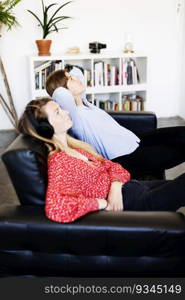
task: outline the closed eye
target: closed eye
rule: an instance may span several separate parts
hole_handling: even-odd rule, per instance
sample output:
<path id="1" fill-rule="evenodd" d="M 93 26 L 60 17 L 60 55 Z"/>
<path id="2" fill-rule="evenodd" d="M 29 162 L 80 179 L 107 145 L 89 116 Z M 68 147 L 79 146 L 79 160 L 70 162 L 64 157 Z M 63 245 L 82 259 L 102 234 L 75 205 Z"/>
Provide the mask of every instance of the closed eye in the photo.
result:
<path id="1" fill-rule="evenodd" d="M 56 112 L 57 116 L 59 113 L 59 108 L 57 108 L 55 112 Z"/>

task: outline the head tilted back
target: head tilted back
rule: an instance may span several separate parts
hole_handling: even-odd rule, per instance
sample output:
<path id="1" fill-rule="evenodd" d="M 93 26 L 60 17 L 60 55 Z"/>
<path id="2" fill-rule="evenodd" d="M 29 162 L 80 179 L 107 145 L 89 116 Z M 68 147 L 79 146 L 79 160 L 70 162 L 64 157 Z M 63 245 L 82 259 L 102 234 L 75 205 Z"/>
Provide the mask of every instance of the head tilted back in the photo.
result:
<path id="1" fill-rule="evenodd" d="M 45 115 L 43 109 L 42 111 L 42 107 L 52 100 L 49 98 L 41 98 L 39 99 L 33 100 L 27 104 L 26 108 L 19 122 L 19 131 L 23 133 L 24 134 L 30 134 L 30 129 L 35 132 L 40 136 L 44 138 L 50 139 L 53 137 L 54 133 L 54 129 L 52 125 L 49 122 L 46 115 Z"/>
<path id="2" fill-rule="evenodd" d="M 54 133 L 54 129 L 52 125 L 48 122 L 47 118 L 36 119 L 33 112 L 32 111 L 32 106 L 27 106 L 27 108 L 26 109 L 29 120 L 32 126 L 39 135 L 45 138 L 51 139 L 53 137 Z"/>

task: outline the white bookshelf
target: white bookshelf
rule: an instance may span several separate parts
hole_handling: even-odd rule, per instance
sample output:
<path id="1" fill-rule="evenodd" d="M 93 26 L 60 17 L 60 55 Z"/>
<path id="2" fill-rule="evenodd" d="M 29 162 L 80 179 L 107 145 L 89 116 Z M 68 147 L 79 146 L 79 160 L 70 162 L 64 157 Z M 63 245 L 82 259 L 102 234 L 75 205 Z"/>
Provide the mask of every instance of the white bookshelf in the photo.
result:
<path id="1" fill-rule="evenodd" d="M 86 86 L 86 92 L 88 100 L 92 102 L 104 101 L 109 100 L 117 103 L 117 110 L 120 111 L 122 110 L 123 97 L 126 95 L 132 95 L 136 94 L 144 99 L 144 102 L 147 101 L 147 56 L 140 54 L 107 54 L 91 54 L 83 55 L 81 54 L 73 55 L 39 56 L 29 57 L 30 75 L 31 91 L 31 95 L 32 99 L 40 97 L 49 96 L 45 89 L 36 88 L 35 83 L 35 68 L 45 62 L 50 61 L 61 61 L 61 68 L 64 68 L 66 64 L 77 65 L 91 72 L 91 86 Z M 119 81 L 117 85 L 97 86 L 94 85 L 94 63 L 101 61 L 116 66 L 119 74 Z M 138 70 L 140 81 L 136 84 L 120 84 L 121 68 L 122 59 L 129 59 L 129 58 L 133 59 L 135 62 Z"/>

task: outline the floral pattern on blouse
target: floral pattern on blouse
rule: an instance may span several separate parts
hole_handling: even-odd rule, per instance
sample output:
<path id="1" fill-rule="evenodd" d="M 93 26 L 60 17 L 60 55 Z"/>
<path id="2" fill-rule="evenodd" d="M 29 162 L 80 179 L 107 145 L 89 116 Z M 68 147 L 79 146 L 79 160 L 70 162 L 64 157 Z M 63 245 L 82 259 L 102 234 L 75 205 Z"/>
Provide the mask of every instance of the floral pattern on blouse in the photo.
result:
<path id="1" fill-rule="evenodd" d="M 53 153 L 48 159 L 48 186 L 46 194 L 45 212 L 47 217 L 52 220 L 58 222 L 71 222 L 90 212 L 99 210 L 99 207 L 97 199 L 107 199 L 111 184 L 114 181 L 121 181 L 124 185 L 130 178 L 130 173 L 126 170 L 118 163 L 114 163 L 106 159 L 101 162 L 92 155 L 81 149 L 75 149 L 78 151 L 89 159 L 89 163 L 75 157 L 69 155 L 63 151 Z"/>

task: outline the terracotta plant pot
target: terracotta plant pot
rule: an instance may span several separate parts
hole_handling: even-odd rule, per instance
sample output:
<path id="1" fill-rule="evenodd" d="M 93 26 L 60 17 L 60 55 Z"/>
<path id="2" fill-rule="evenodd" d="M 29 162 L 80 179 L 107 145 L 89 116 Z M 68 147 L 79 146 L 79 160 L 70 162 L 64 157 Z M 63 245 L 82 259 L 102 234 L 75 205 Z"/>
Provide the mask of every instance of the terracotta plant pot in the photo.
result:
<path id="1" fill-rule="evenodd" d="M 36 40 L 36 43 L 39 51 L 38 54 L 40 56 L 50 56 L 51 54 L 50 49 L 52 41 L 50 40 Z"/>

